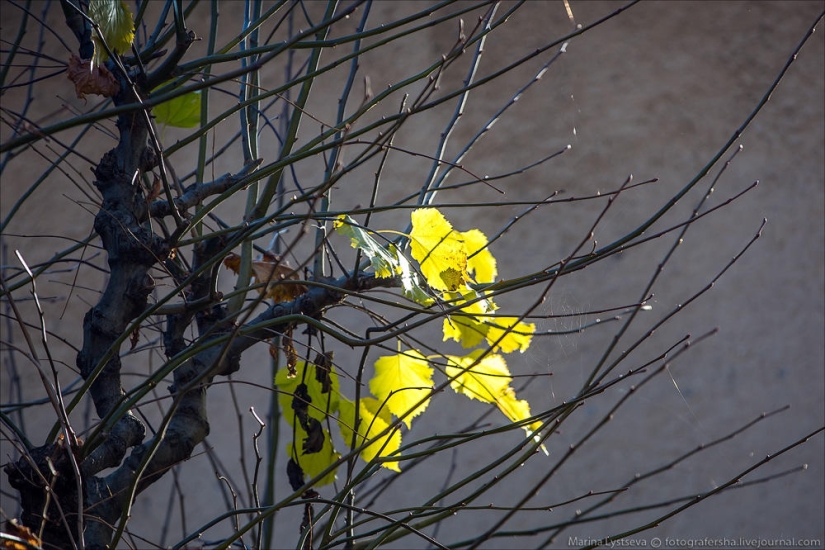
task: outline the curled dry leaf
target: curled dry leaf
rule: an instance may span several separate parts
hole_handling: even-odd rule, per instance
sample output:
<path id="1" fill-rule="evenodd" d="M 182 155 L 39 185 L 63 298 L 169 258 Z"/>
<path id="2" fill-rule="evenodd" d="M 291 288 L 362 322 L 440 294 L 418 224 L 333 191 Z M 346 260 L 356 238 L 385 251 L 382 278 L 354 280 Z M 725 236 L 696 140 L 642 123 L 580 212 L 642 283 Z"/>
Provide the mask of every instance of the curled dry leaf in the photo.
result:
<path id="1" fill-rule="evenodd" d="M 85 60 L 74 54 L 70 58 L 67 73 L 67 78 L 75 84 L 76 93 L 78 98 L 85 100 L 86 94 L 96 94 L 106 97 L 112 97 L 120 91 L 119 85 L 113 74 L 102 65 L 93 68 L 91 60 Z"/>
<path id="2" fill-rule="evenodd" d="M 257 282 L 267 282 L 266 288 L 259 289 L 260 293 L 265 294 L 265 298 L 269 298 L 276 302 L 289 301 L 307 292 L 307 287 L 302 284 L 282 284 L 283 281 L 289 280 L 293 281 L 300 280 L 299 274 L 289 266 L 288 262 L 284 261 L 277 255 L 265 253 L 262 259 L 251 262 L 254 277 Z M 237 274 L 240 267 L 240 256 L 230 252 L 224 260 L 223 264 Z"/>

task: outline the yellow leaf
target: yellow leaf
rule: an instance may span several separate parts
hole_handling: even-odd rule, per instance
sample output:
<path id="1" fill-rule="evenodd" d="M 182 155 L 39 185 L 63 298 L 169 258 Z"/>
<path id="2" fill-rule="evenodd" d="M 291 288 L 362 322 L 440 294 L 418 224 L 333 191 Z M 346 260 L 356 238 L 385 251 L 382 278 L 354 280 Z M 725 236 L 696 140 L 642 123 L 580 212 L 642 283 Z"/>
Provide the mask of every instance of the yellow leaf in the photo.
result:
<path id="1" fill-rule="evenodd" d="M 517 317 L 487 317 L 489 327 L 486 336 L 487 342 L 491 345 L 495 345 L 495 351 L 502 351 L 507 354 L 517 350 L 523 353 L 531 344 L 532 336 L 535 331 L 535 324 L 519 322 Z M 507 329 L 511 331 L 506 333 Z"/>
<path id="2" fill-rule="evenodd" d="M 499 396 L 503 395 L 512 380 L 509 370 L 503 358 L 499 355 L 489 354 L 476 364 L 478 358 L 485 350 L 477 350 L 464 357 L 449 356 L 446 371 L 447 376 L 454 379 L 449 383 L 456 392 L 463 394 L 472 399 L 476 399 L 493 404 L 498 404 Z"/>
<path id="3" fill-rule="evenodd" d="M 520 422 L 531 417 L 530 407 L 528 401 L 517 399 L 515 391 L 510 386 L 512 379 L 510 372 L 503 358 L 498 355 L 490 354 L 479 360 L 485 350 L 477 350 L 464 357 L 452 356 L 447 357 L 448 363 L 445 370 L 448 377 L 454 378 L 450 384 L 456 393 L 463 394 L 470 398 L 496 405 L 511 422 Z M 538 432 L 542 424 L 539 420 L 523 426 L 528 436 L 532 436 L 538 442 L 541 436 Z M 542 445 L 542 450 L 547 454 L 546 448 Z"/>
<path id="4" fill-rule="evenodd" d="M 322 432 L 324 437 L 323 445 L 320 451 L 312 453 L 307 453 L 302 450 L 299 454 L 295 452 L 295 444 L 291 442 L 287 444 L 287 453 L 301 468 L 303 472 L 312 479 L 339 459 L 341 455 L 335 451 L 332 445 L 329 432 L 324 428 Z M 309 437 L 306 431 L 296 422 L 294 425 L 295 433 L 295 441 L 300 449 L 302 441 Z M 334 482 L 336 478 L 336 470 L 332 470 L 317 483 L 316 482 L 315 487 L 323 486 Z"/>
<path id="5" fill-rule="evenodd" d="M 488 243 L 488 239 L 484 233 L 477 229 L 472 229 L 461 234 L 463 238 L 468 256 L 468 272 L 473 273 L 477 283 L 490 283 L 494 282 L 497 275 L 496 261 L 492 254 L 487 247 Z"/>
<path id="6" fill-rule="evenodd" d="M 422 273 L 431 287 L 438 290 L 454 291 L 464 285 L 469 277 L 467 270 L 467 251 L 461 233 L 457 232 L 436 208 L 422 208 L 411 212 L 412 230 L 410 235 L 412 256 L 419 262 Z"/>
<path id="7" fill-rule="evenodd" d="M 380 357 L 375 363 L 375 374 L 369 382 L 369 386 L 372 393 L 379 401 L 384 402 L 389 411 L 399 417 L 409 413 L 403 421 L 409 429 L 412 418 L 423 412 L 429 404 L 429 396 L 433 383 L 433 369 L 425 357 L 415 349 L 397 355 Z M 419 405 L 416 404 L 424 398 L 428 398 Z"/>
<path id="8" fill-rule="evenodd" d="M 500 396 L 497 405 L 504 415 L 513 422 L 520 422 L 532 416 L 530 410 L 529 403 L 525 400 L 518 400 L 514 390 L 508 387 L 504 393 Z M 528 436 L 532 436 L 537 443 L 540 439 L 539 430 L 543 422 L 536 421 L 522 427 Z M 545 455 L 549 454 L 545 446 L 543 444 L 541 447 Z"/>
<path id="9" fill-rule="evenodd" d="M 373 439 L 391 424 L 391 415 L 388 409 L 375 399 L 367 397 L 360 400 L 359 413 L 359 424 L 355 443 L 357 447 Z M 401 442 L 401 433 L 396 429 L 389 434 L 378 438 L 361 452 L 360 456 L 368 463 L 375 458 L 389 456 L 400 448 Z M 352 442 L 355 419 L 355 403 L 342 397 L 339 408 L 339 427 L 345 443 L 349 446 Z M 393 471 L 400 472 L 399 463 L 395 461 L 386 461 L 379 464 Z"/>
<path id="10" fill-rule="evenodd" d="M 460 313 L 454 313 L 443 320 L 443 340 L 452 339 L 461 343 L 463 347 L 468 348 L 475 347 L 483 341 L 489 331 L 489 326 L 483 323 L 484 315 L 494 310 L 494 305 L 490 300 L 482 299 L 461 308 Z M 459 293 L 452 293 L 444 297 L 452 304 L 457 305 L 463 302 L 472 301 L 480 296 L 477 292 L 469 290 Z"/>
<path id="11" fill-rule="evenodd" d="M 99 25 L 103 38 L 110 49 L 116 53 L 122 54 L 130 50 L 134 37 L 134 26 L 132 14 L 123 0 L 90 0 L 88 7 L 88 16 Z M 108 55 L 98 39 L 97 34 L 92 32 L 95 48 L 94 63 L 95 67 L 108 59 Z"/>
<path id="12" fill-rule="evenodd" d="M 292 440 L 287 446 L 287 452 L 308 476 L 314 477 L 340 458 L 340 454 L 336 452 L 331 442 L 330 433 L 320 425 L 328 415 L 338 411 L 339 401 L 339 385 L 337 373 L 332 368 L 324 370 L 319 377 L 319 366 L 299 360 L 296 366 L 297 376 L 290 377 L 288 369 L 282 368 L 276 373 L 275 384 L 279 391 L 278 399 L 282 414 L 287 423 L 295 431 Z M 317 486 L 325 485 L 333 482 L 336 477 L 334 470 L 322 478 Z M 296 413 L 296 407 L 306 413 L 301 417 Z M 302 422 L 311 428 L 312 437 L 307 431 Z"/>

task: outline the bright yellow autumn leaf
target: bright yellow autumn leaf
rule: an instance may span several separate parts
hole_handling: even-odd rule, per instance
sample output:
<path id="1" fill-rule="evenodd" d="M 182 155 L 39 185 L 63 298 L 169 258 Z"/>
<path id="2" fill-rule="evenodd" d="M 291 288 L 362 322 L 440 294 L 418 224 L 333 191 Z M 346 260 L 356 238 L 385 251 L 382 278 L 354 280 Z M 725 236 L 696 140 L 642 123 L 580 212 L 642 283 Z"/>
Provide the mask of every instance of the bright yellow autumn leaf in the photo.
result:
<path id="1" fill-rule="evenodd" d="M 416 350 L 411 350 L 397 355 L 380 357 L 374 364 L 375 374 L 369 382 L 370 391 L 380 401 L 384 403 L 391 413 L 399 417 L 406 415 L 403 421 L 410 429 L 412 418 L 423 412 L 429 404 L 429 396 L 433 383 L 433 369 L 426 358 Z M 427 398 L 423 402 L 418 404 L 421 400 Z"/>
<path id="2" fill-rule="evenodd" d="M 452 339 L 461 343 L 463 347 L 468 348 L 474 347 L 481 343 L 487 335 L 489 326 L 483 322 L 485 314 L 493 312 L 495 307 L 491 300 L 482 299 L 469 304 L 461 309 L 459 313 L 452 314 L 443 320 L 443 340 Z M 480 296 L 477 292 L 470 290 L 459 293 L 450 293 L 444 297 L 454 305 L 459 305 L 463 302 L 472 301 Z"/>
<path id="3" fill-rule="evenodd" d="M 517 399 L 515 392 L 511 387 L 508 387 L 498 400 L 497 405 L 504 415 L 513 422 L 519 422 L 531 417 L 530 407 L 528 401 Z M 532 436 L 534 440 L 538 442 L 540 438 L 539 430 L 542 424 L 541 420 L 522 426 L 528 436 Z M 549 454 L 545 446 L 543 444 L 541 447 L 545 455 Z"/>
<path id="4" fill-rule="evenodd" d="M 392 420 L 391 414 L 386 407 L 382 407 L 382 403 L 372 397 L 361 398 L 359 405 L 359 424 L 355 444 L 356 448 L 374 438 L 391 424 Z M 401 442 L 401 432 L 397 429 L 388 434 L 378 438 L 359 454 L 368 463 L 375 458 L 389 456 L 400 448 Z M 355 403 L 342 397 L 339 406 L 339 417 L 338 424 L 345 443 L 348 447 L 352 442 L 355 419 Z M 379 464 L 393 471 L 400 472 L 398 461 L 386 461 Z"/>
<path id="5" fill-rule="evenodd" d="M 463 394 L 472 399 L 476 399 L 493 404 L 497 404 L 499 397 L 504 394 L 512 380 L 509 370 L 503 358 L 499 355 L 489 354 L 476 363 L 478 358 L 485 350 L 477 350 L 464 357 L 449 356 L 445 374 L 452 379 L 450 385 L 456 392 Z"/>
<path id="6" fill-rule="evenodd" d="M 451 225 L 436 208 L 420 208 L 411 213 L 412 229 L 410 236 L 412 256 L 419 262 L 422 273 L 432 288 L 444 291 L 453 291 L 465 285 L 469 277 L 467 270 L 467 253 L 462 234 L 454 230 Z"/>
<path id="7" fill-rule="evenodd" d="M 476 399 L 496 405 L 511 422 L 520 422 L 531 417 L 529 402 L 517 399 L 515 391 L 510 385 L 512 378 L 505 361 L 500 355 L 490 354 L 479 360 L 485 350 L 476 350 L 464 357 L 452 356 L 447 357 L 448 362 L 445 372 L 450 378 L 454 378 L 450 385 L 456 393 L 463 394 L 472 399 Z M 538 431 L 541 427 L 541 421 L 537 421 L 523 427 L 527 434 L 538 441 L 540 436 Z M 547 454 L 546 448 L 542 445 L 542 450 Z"/>
<path id="8" fill-rule="evenodd" d="M 468 270 L 474 277 L 477 283 L 490 283 L 494 282 L 497 275 L 496 261 L 492 254 L 487 247 L 488 243 L 488 239 L 484 233 L 477 229 L 473 229 L 461 233 L 463 238 L 468 256 Z"/>
<path id="9" fill-rule="evenodd" d="M 517 317 L 510 317 L 503 316 L 499 317 L 487 317 L 488 329 L 486 333 L 487 342 L 491 345 L 495 345 L 495 351 L 501 351 L 508 353 L 518 350 L 522 353 L 529 348 L 535 328 L 535 324 L 519 322 Z M 510 332 L 505 333 L 509 328 Z"/>

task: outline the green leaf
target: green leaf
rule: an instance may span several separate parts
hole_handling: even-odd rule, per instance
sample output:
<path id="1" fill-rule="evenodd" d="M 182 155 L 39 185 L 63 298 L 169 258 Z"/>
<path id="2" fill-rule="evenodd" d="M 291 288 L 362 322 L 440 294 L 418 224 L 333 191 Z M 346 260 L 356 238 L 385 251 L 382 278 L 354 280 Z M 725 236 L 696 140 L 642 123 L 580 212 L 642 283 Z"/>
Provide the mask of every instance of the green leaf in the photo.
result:
<path id="1" fill-rule="evenodd" d="M 134 24 L 132 14 L 123 0 L 90 0 L 88 7 L 88 16 L 99 25 L 101 32 L 106 43 L 113 52 L 120 54 L 127 52 L 131 47 L 134 37 Z M 95 51 L 93 63 L 96 66 L 108 59 L 108 54 L 99 41 L 97 34 L 93 32 L 92 36 L 94 41 Z"/>
<path id="2" fill-rule="evenodd" d="M 154 107 L 152 111 L 157 122 L 164 125 L 183 128 L 190 128 L 198 126 L 201 120 L 201 96 L 200 91 L 193 91 L 160 104 Z"/>
<path id="3" fill-rule="evenodd" d="M 405 297 L 415 302 L 424 306 L 430 306 L 435 302 L 434 298 L 421 286 L 418 275 L 405 255 L 398 250 L 393 246 L 393 250 L 395 254 L 395 258 L 398 263 L 402 286 L 402 292 Z"/>
<path id="4" fill-rule="evenodd" d="M 423 412 L 429 404 L 429 397 L 433 383 L 433 369 L 426 358 L 416 350 L 411 350 L 397 355 L 380 357 L 375 363 L 375 374 L 369 382 L 370 391 L 381 401 L 385 403 L 390 412 L 399 417 L 407 414 L 403 421 L 409 429 L 412 418 Z M 426 399 L 422 403 L 418 404 L 422 399 Z"/>
<path id="5" fill-rule="evenodd" d="M 361 249 L 371 263 L 377 277 L 382 278 L 394 277 L 399 271 L 398 261 L 395 255 L 377 242 L 366 230 L 358 226 L 354 220 L 346 215 L 342 214 L 335 221 L 333 225 L 337 232 L 350 238 L 352 247 Z"/>

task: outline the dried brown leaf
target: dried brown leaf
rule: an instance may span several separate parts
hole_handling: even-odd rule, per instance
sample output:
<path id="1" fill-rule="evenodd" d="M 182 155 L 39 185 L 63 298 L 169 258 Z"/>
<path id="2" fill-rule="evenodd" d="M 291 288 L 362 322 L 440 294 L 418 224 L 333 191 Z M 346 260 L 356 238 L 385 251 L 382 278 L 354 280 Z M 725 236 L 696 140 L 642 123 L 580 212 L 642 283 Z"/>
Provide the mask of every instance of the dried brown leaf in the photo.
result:
<path id="1" fill-rule="evenodd" d="M 283 281 L 295 281 L 300 280 L 299 274 L 289 266 L 288 262 L 282 260 L 279 256 L 269 253 L 265 253 L 262 259 L 251 262 L 255 281 L 267 283 L 266 287 L 259 289 L 259 293 L 265 294 L 265 298 L 269 298 L 276 302 L 290 301 L 308 291 L 304 284 L 284 284 Z M 237 274 L 240 268 L 240 256 L 233 253 L 226 256 L 223 262 L 226 267 Z"/>
<path id="2" fill-rule="evenodd" d="M 113 74 L 103 65 L 92 67 L 91 60 L 85 60 L 73 54 L 70 58 L 67 74 L 68 79 L 74 83 L 76 91 L 77 97 L 85 100 L 86 94 L 96 94 L 105 97 L 114 97 L 120 90 L 119 85 Z"/>

